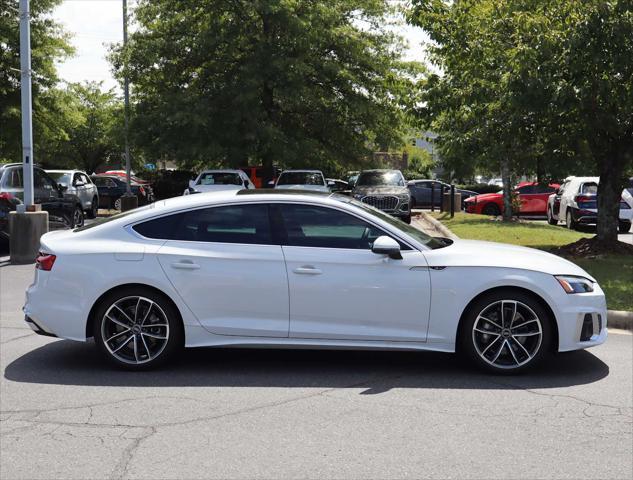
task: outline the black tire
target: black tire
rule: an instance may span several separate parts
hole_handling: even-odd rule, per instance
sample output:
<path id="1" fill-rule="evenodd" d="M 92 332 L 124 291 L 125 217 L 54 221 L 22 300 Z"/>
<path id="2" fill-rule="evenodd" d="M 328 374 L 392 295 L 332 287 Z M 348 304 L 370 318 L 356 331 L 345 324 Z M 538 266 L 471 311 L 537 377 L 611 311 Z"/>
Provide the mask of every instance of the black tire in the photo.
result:
<path id="1" fill-rule="evenodd" d="M 92 198 L 91 207 L 86 213 L 89 219 L 93 219 L 97 217 L 98 213 L 98 201 L 97 197 Z"/>
<path id="2" fill-rule="evenodd" d="M 82 208 L 81 205 L 76 205 L 73 212 L 72 221 L 72 227 L 70 228 L 75 228 L 80 227 L 84 225 L 84 213 Z"/>
<path id="3" fill-rule="evenodd" d="M 114 205 L 114 209 L 120 211 L 121 211 L 121 202 L 122 202 L 121 198 L 119 198 L 115 200 Z"/>
<path id="4" fill-rule="evenodd" d="M 488 203 L 483 207 L 482 212 L 483 215 L 500 216 L 501 212 L 499 208 L 496 204 L 492 203 Z"/>
<path id="5" fill-rule="evenodd" d="M 566 213 L 565 222 L 566 227 L 571 230 L 576 230 L 577 226 L 577 224 L 575 220 L 574 222 L 573 216 L 570 209 L 567 209 Z"/>
<path id="6" fill-rule="evenodd" d="M 631 229 L 632 223 L 630 222 L 619 222 L 618 229 L 619 233 L 623 234 L 628 233 Z"/>
<path id="7" fill-rule="evenodd" d="M 181 318 L 175 306 L 163 295 L 150 288 L 144 287 L 133 287 L 113 291 L 102 298 L 94 313 L 93 334 L 98 351 L 107 361 L 119 368 L 136 371 L 151 369 L 164 364 L 184 348 L 184 330 Z M 117 313 L 118 319 L 126 325 L 131 325 L 130 334 L 126 336 L 124 325 L 116 324 L 106 314 L 110 310 Z M 112 338 L 118 334 L 113 332 L 112 327 L 121 329 L 122 340 Z M 140 313 L 136 315 L 130 310 L 135 304 Z M 103 335 L 110 335 L 109 346 L 107 346 Z M 114 305 L 119 304 L 128 317 L 124 315 Z M 162 323 L 156 323 L 166 321 L 167 327 L 161 327 Z M 137 304 L 136 301 L 139 297 L 145 300 Z M 151 349 L 154 349 L 155 355 L 153 359 Z M 154 304 L 148 306 L 146 300 Z M 166 335 L 166 341 L 160 337 Z M 137 350 L 134 349 L 134 344 L 138 345 Z M 146 310 L 142 310 L 144 302 Z M 147 326 L 140 328 L 143 323 Z M 130 324 L 129 319 L 135 323 Z"/>
<path id="8" fill-rule="evenodd" d="M 404 217 L 401 217 L 401 220 L 406 223 L 409 224 L 411 223 L 411 216 L 410 214 Z"/>
<path id="9" fill-rule="evenodd" d="M 549 225 L 551 225 L 555 226 L 558 224 L 558 220 L 553 217 L 553 214 L 550 207 L 548 207 L 547 212 L 547 221 Z"/>
<path id="10" fill-rule="evenodd" d="M 415 208 L 416 202 L 415 198 L 412 196 L 411 195 L 410 202 L 410 207 L 411 209 Z"/>
<path id="11" fill-rule="evenodd" d="M 480 297 L 467 308 L 460 326 L 458 347 L 469 363 L 489 372 L 506 375 L 519 373 L 532 368 L 544 360 L 551 352 L 554 335 L 554 319 L 535 297 L 521 291 L 510 289 L 500 289 Z M 492 331 L 498 329 L 487 323 L 489 316 L 491 322 L 500 322 L 499 317 L 494 317 L 492 306 L 504 301 L 511 302 L 505 305 L 510 306 L 512 302 L 517 302 L 512 322 L 521 322 L 518 327 L 501 329 L 498 336 Z M 526 328 L 536 329 L 538 324 L 540 335 L 523 335 Z M 492 362 L 497 347 L 501 354 Z M 538 321 L 527 322 L 533 313 Z M 490 335 L 482 333 L 482 328 L 491 331 Z M 478 330 L 474 329 L 476 321 Z M 520 315 L 522 320 L 516 320 Z M 485 348 L 491 348 L 488 353 Z M 508 334 L 503 331 L 510 330 Z M 520 325 L 526 322 L 525 326 Z"/>

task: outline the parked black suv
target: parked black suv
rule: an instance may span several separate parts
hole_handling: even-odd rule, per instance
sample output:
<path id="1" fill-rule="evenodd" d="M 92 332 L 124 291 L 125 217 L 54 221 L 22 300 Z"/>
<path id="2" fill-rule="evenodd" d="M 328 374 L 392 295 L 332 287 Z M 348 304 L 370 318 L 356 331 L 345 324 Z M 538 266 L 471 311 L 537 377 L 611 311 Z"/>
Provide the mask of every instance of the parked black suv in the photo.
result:
<path id="1" fill-rule="evenodd" d="M 43 169 L 34 166 L 33 170 L 34 194 L 34 202 L 41 205 L 43 210 L 49 212 L 49 230 L 82 226 L 84 222 L 84 216 L 80 201 L 77 196 L 65 193 L 62 187 L 55 182 Z M 8 220 L 9 212 L 15 210 L 17 205 L 23 203 L 23 167 L 21 163 L 0 164 L 0 235 L 9 237 Z"/>
<path id="2" fill-rule="evenodd" d="M 353 198 L 379 209 L 387 213 L 397 217 L 407 223 L 411 223 L 411 197 L 403 175 L 399 170 L 365 170 L 360 173 L 354 185 L 352 193 Z"/>

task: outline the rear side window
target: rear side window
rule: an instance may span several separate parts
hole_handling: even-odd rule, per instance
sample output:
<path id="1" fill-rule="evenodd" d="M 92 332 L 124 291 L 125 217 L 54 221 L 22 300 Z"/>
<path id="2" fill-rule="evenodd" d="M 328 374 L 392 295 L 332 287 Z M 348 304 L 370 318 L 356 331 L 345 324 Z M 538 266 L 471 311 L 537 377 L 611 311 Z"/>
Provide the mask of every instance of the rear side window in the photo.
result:
<path id="1" fill-rule="evenodd" d="M 22 179 L 22 168 L 11 168 L 6 171 L 5 176 L 5 181 L 4 185 L 8 188 L 23 188 Z"/>
<path id="2" fill-rule="evenodd" d="M 588 182 L 590 183 L 586 183 L 582 184 L 580 193 L 583 194 L 597 194 L 598 192 L 598 185 L 594 182 Z"/>
<path id="3" fill-rule="evenodd" d="M 256 205 L 235 205 L 200 209 L 167 216 L 155 219 L 135 225 L 133 229 L 140 234 L 148 238 L 201 242 L 256 244 L 272 244 L 267 205 L 254 204 Z"/>

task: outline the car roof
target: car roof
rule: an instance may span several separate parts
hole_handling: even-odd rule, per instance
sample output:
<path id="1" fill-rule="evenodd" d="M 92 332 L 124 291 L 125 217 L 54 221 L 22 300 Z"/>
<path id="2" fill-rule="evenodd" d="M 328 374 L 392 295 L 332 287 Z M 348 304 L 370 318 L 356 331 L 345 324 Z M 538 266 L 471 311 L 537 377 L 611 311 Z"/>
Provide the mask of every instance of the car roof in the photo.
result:
<path id="1" fill-rule="evenodd" d="M 48 169 L 44 170 L 48 173 L 48 172 L 53 173 L 71 173 L 75 172 L 80 173 L 85 173 L 81 171 L 73 169 Z"/>
<path id="2" fill-rule="evenodd" d="M 321 170 L 311 169 L 288 169 L 282 171 L 282 175 L 284 173 L 290 172 L 309 173 L 321 173 L 322 175 L 322 171 Z"/>
<path id="3" fill-rule="evenodd" d="M 525 186 L 532 186 L 540 184 L 537 182 L 529 181 L 525 181 L 527 182 L 522 182 L 518 183 L 516 188 L 519 188 Z M 559 186 L 559 184 L 555 182 L 552 182 L 547 185 L 551 187 L 558 186 Z"/>
<path id="4" fill-rule="evenodd" d="M 400 170 L 398 169 L 366 169 L 368 170 L 363 170 L 359 173 L 374 172 L 400 172 Z"/>
<path id="5" fill-rule="evenodd" d="M 205 169 L 200 172 L 200 175 L 206 173 L 243 173 L 243 171 L 239 169 Z"/>

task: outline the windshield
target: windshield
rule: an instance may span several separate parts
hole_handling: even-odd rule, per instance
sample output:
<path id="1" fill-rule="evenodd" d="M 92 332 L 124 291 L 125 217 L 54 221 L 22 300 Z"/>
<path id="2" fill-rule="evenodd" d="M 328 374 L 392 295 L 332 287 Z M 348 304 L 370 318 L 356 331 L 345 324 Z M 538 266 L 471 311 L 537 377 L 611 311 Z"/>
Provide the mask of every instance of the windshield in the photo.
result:
<path id="1" fill-rule="evenodd" d="M 57 183 L 62 183 L 68 185 L 70 184 L 70 175 L 69 173 L 61 172 L 47 172 L 51 178 L 52 177 Z"/>
<path id="2" fill-rule="evenodd" d="M 405 184 L 404 179 L 401 172 L 397 171 L 379 172 L 381 171 L 367 171 L 360 174 L 355 184 L 357 186 L 404 186 Z"/>
<path id="3" fill-rule="evenodd" d="M 277 185 L 314 185 L 325 186 L 325 182 L 323 177 L 321 173 L 315 172 L 285 172 L 281 174 L 278 180 Z"/>
<path id="4" fill-rule="evenodd" d="M 240 185 L 243 183 L 240 177 L 237 173 L 221 172 L 206 172 L 201 174 L 197 182 L 198 185 Z"/>
<path id="5" fill-rule="evenodd" d="M 418 229 L 392 216 L 387 214 L 380 210 L 347 196 L 338 194 L 334 194 L 331 196 L 339 201 L 352 204 L 370 214 L 377 217 L 403 232 L 429 248 L 434 249 L 442 248 L 449 245 L 453 242 L 447 239 L 430 236 Z"/>

